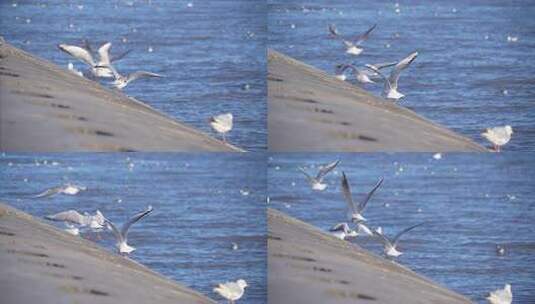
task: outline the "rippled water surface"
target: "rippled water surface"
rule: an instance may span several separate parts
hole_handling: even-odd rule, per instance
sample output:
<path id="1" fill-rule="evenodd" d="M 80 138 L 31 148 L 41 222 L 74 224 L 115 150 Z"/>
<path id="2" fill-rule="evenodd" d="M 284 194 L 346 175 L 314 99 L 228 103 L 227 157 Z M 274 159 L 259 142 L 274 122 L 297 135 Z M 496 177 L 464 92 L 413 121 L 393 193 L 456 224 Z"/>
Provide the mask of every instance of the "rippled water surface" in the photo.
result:
<path id="1" fill-rule="evenodd" d="M 415 51 L 419 51 L 419 56 L 409 69 L 404 71 L 400 79 L 399 90 L 407 96 L 401 104 L 434 121 L 444 125 L 478 142 L 487 144 L 480 134 L 488 126 L 512 125 L 515 133 L 506 150 L 535 150 L 535 80 L 533 73 L 535 66 L 535 1 L 467 1 L 463 0 L 445 1 L 398 1 L 396 7 L 396 1 L 295 1 L 269 0 L 268 41 L 270 47 L 328 72 L 334 72 L 334 64 L 354 61 L 357 65 L 398 60 Z M 366 50 L 358 57 L 347 56 L 340 41 L 328 38 L 327 25 L 334 22 L 342 34 L 355 35 L 360 34 L 377 22 L 377 27 L 368 41 L 363 44 Z M 382 91 L 382 84 L 363 87 L 377 95 Z"/>
<path id="2" fill-rule="evenodd" d="M 143 101 L 165 113 L 205 132 L 214 134 L 206 121 L 209 116 L 231 111 L 234 115 L 235 125 L 228 137 L 230 142 L 248 150 L 261 150 L 266 148 L 265 57 L 266 3 L 262 1 L 243 0 L 179 1 L 170 0 L 90 1 L 7 1 L 0 1 L 0 34 L 11 44 L 65 67 L 70 60 L 79 70 L 85 66 L 58 50 L 56 45 L 60 43 L 81 45 L 81 39 L 86 38 L 92 42 L 94 50 L 105 41 L 112 41 L 112 55 L 130 49 L 131 53 L 116 64 L 117 69 L 123 73 L 145 70 L 165 75 L 162 79 L 139 80 L 130 84 L 123 90 L 126 94 Z"/>
<path id="3" fill-rule="evenodd" d="M 434 159 L 431 154 L 378 154 L 340 155 L 341 163 L 334 173 L 326 177 L 328 188 L 323 192 L 313 192 L 297 168 L 302 165 L 312 172 L 321 164 L 335 160 L 336 155 L 287 154 L 271 156 L 268 167 L 268 194 L 270 198 L 270 206 L 326 230 L 335 224 L 344 221 L 346 204 L 342 196 L 339 185 L 342 170 L 347 174 L 355 200 L 359 201 L 375 184 L 380 177 L 385 176 L 385 182 L 370 201 L 364 214 L 371 227 L 382 226 L 386 234 L 391 236 L 408 226 L 422 222 L 427 223 L 402 236 L 399 247 L 404 253 L 397 261 L 443 285 L 467 296 L 478 303 L 484 303 L 484 298 L 490 290 L 503 287 L 505 283 L 511 283 L 515 303 L 535 303 L 535 207 L 533 183 L 535 179 L 535 154 L 446 154 L 439 160 Z M 358 238 L 353 241 L 376 254 L 382 254 L 382 245 L 369 238 Z M 505 256 L 498 256 L 495 249 L 496 243 L 506 247 Z"/>
<path id="4" fill-rule="evenodd" d="M 209 154 L 190 155 L 180 154 L 129 154 L 116 154 L 22 155 L 9 155 L 0 157 L 0 200 L 38 217 L 72 209 L 94 213 L 96 209 L 101 210 L 106 217 L 119 224 L 135 213 L 144 209 L 150 204 L 155 208 L 152 213 L 131 227 L 129 234 L 129 244 L 137 248 L 130 257 L 162 274 L 218 300 L 223 300 L 211 291 L 217 283 L 242 278 L 250 284 L 241 303 L 265 303 L 266 291 L 265 157 L 260 154 L 239 155 L 223 154 L 214 157 Z M 75 196 L 59 195 L 50 198 L 32 199 L 28 197 L 46 189 L 67 182 L 74 182 L 85 186 L 89 189 Z M 101 232 L 97 242 L 108 250 L 115 252 L 115 242 L 111 233 Z M 98 235 L 89 231 L 81 234 L 86 238 L 96 239 Z M 232 243 L 239 245 L 237 250 L 232 250 Z M 65 227 L 61 224 L 55 224 L 61 228 Z"/>

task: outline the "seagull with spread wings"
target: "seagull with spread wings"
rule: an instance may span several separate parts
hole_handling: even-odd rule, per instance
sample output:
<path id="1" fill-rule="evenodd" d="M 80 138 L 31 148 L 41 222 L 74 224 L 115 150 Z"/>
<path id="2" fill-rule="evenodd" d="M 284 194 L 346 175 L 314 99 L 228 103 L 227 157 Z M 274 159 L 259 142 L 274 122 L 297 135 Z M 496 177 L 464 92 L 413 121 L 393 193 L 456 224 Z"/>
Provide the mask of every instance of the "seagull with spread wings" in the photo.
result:
<path id="1" fill-rule="evenodd" d="M 365 33 L 352 37 L 346 37 L 340 34 L 338 30 L 334 24 L 329 24 L 329 31 L 332 36 L 338 38 L 342 40 L 346 48 L 346 53 L 357 56 L 362 53 L 363 49 L 360 45 L 369 38 L 370 34 L 375 28 L 376 24 L 369 28 Z"/>
<path id="2" fill-rule="evenodd" d="M 325 165 L 321 166 L 316 176 L 314 177 L 310 175 L 301 167 L 298 168 L 306 177 L 309 183 L 313 190 L 319 191 L 323 191 L 327 188 L 327 184 L 322 182 L 324 179 L 326 175 L 334 169 L 340 162 L 340 159 Z"/>
<path id="3" fill-rule="evenodd" d="M 116 226 L 116 225 L 107 219 L 104 220 L 107 225 L 108 229 L 110 229 L 116 238 L 117 242 L 117 246 L 119 253 L 124 254 L 128 254 L 134 251 L 136 248 L 132 247 L 127 244 L 127 237 L 129 229 L 132 225 L 146 216 L 153 211 L 153 207 L 149 205 L 145 211 L 140 212 L 133 216 L 125 223 L 123 225 L 120 231 Z"/>
<path id="4" fill-rule="evenodd" d="M 399 232 L 392 240 L 385 236 L 382 232 L 382 230 L 375 230 L 374 229 L 373 234 L 378 237 L 383 244 L 384 248 L 384 253 L 387 258 L 395 258 L 403 254 L 399 251 L 396 248 L 400 238 L 402 235 L 415 228 L 424 224 L 425 223 L 421 223 L 414 225 L 407 228 Z"/>
<path id="5" fill-rule="evenodd" d="M 345 200 L 347 204 L 347 219 L 352 222 L 360 224 L 366 220 L 362 214 L 367 205 L 368 202 L 376 191 L 382 184 L 385 178 L 381 178 L 377 183 L 361 202 L 357 204 L 353 200 L 349 182 L 344 172 L 342 172 L 342 192 Z M 370 234 L 370 229 L 364 226 L 359 229 L 365 229 L 366 234 Z"/>

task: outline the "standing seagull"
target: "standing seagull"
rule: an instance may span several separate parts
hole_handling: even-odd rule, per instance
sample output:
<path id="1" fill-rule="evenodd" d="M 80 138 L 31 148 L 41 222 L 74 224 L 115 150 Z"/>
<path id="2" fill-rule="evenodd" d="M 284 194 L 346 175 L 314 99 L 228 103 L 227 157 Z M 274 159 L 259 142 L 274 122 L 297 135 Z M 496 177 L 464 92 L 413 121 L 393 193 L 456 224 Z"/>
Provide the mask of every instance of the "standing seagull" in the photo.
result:
<path id="1" fill-rule="evenodd" d="M 336 66 L 335 77 L 341 80 L 345 81 L 347 78 L 345 74 L 345 70 L 351 69 L 356 78 L 358 82 L 363 84 L 370 83 L 375 83 L 375 81 L 371 79 L 378 76 L 378 73 L 367 70 L 362 70 L 358 68 L 352 64 L 340 64 Z M 381 63 L 370 65 L 378 69 L 380 69 L 392 66 L 398 64 L 395 62 L 391 63 Z"/>
<path id="2" fill-rule="evenodd" d="M 115 79 L 112 84 L 115 88 L 119 89 L 123 89 L 125 87 L 131 82 L 140 78 L 156 77 L 159 78 L 163 77 L 162 75 L 150 72 L 144 71 L 138 71 L 129 74 L 125 76 L 121 75 L 111 64 L 107 64 L 103 65 L 97 65 L 96 68 L 108 68 L 112 73 Z"/>
<path id="3" fill-rule="evenodd" d="M 368 202 L 373 195 L 376 190 L 380 187 L 384 180 L 382 177 L 378 182 L 366 196 L 363 201 L 361 201 L 358 205 L 353 201 L 349 183 L 347 178 L 344 172 L 342 172 L 342 189 L 343 195 L 347 203 L 347 217 L 349 221 L 357 223 L 361 222 L 366 221 L 362 214 Z"/>
<path id="4" fill-rule="evenodd" d="M 226 143 L 226 133 L 227 133 L 232 130 L 233 124 L 233 117 L 232 113 L 224 113 L 226 114 L 222 114 L 214 116 L 209 119 L 209 122 L 212 128 L 219 133 L 221 133 L 223 141 Z"/>
<path id="5" fill-rule="evenodd" d="M 334 24 L 329 24 L 329 31 L 331 35 L 342 40 L 346 48 L 346 53 L 357 56 L 357 55 L 361 54 L 363 50 L 360 46 L 364 41 L 368 39 L 370 34 L 375 28 L 377 24 L 375 24 L 364 33 L 355 37 L 345 37 L 340 34 Z"/>
<path id="6" fill-rule="evenodd" d="M 136 249 L 127 244 L 127 237 L 128 231 L 131 225 L 132 225 L 147 215 L 152 212 L 153 208 L 149 205 L 145 211 L 140 212 L 132 217 L 122 226 L 121 230 L 118 230 L 116 226 L 112 222 L 107 219 L 105 219 L 106 224 L 108 225 L 108 229 L 112 231 L 115 236 L 117 240 L 117 246 L 119 253 L 123 254 L 128 254 L 134 251 Z"/>
<path id="7" fill-rule="evenodd" d="M 358 236 L 358 235 L 357 231 L 352 230 L 346 222 L 337 224 L 331 228 L 329 230 L 331 234 L 332 235 L 344 241 L 346 237 L 354 237 Z"/>
<path id="8" fill-rule="evenodd" d="M 487 301 L 491 304 L 510 304 L 512 303 L 513 297 L 510 284 L 505 284 L 505 287 L 502 289 L 498 289 L 492 292 L 490 292 L 488 297 L 486 297 Z"/>
<path id="9" fill-rule="evenodd" d="M 389 258 L 394 258 L 399 256 L 403 253 L 399 251 L 396 248 L 397 245 L 401 236 L 407 232 L 419 226 L 424 224 L 425 223 L 420 223 L 415 225 L 414 225 L 403 230 L 396 235 L 393 239 L 393 240 L 388 239 L 382 232 L 383 231 L 375 230 L 373 231 L 374 235 L 378 236 L 383 244 L 384 246 L 384 252 L 386 257 Z"/>
<path id="10" fill-rule="evenodd" d="M 397 90 L 398 88 L 398 82 L 400 75 L 401 71 L 408 67 L 416 58 L 418 56 L 418 52 L 414 52 L 396 64 L 389 77 L 388 78 L 380 72 L 379 68 L 369 64 L 366 65 L 366 67 L 375 72 L 382 78 L 384 79 L 384 83 L 383 96 L 388 99 L 392 99 L 396 101 L 405 96 Z"/>
<path id="11" fill-rule="evenodd" d="M 240 299 L 243 296 L 245 289 L 248 285 L 245 280 L 240 279 L 235 282 L 228 282 L 220 284 L 212 290 L 228 300 L 230 304 L 234 304 L 236 300 Z"/>
<path id="12" fill-rule="evenodd" d="M 481 135 L 493 144 L 494 151 L 499 152 L 501 147 L 509 142 L 513 133 L 512 127 L 510 125 L 506 125 L 506 126 L 487 128 L 485 132 L 481 134 Z"/>
<path id="13" fill-rule="evenodd" d="M 340 160 L 337 160 L 333 162 L 322 166 L 321 166 L 315 178 L 311 176 L 301 167 L 298 168 L 306 177 L 313 190 L 319 191 L 323 191 L 327 188 L 327 184 L 323 182 L 324 177 L 337 166 L 340 162 Z"/>
<path id="14" fill-rule="evenodd" d="M 88 189 L 84 186 L 80 186 L 72 184 L 65 184 L 65 185 L 54 187 L 46 190 L 32 197 L 35 198 L 41 198 L 54 196 L 58 194 L 73 195 L 77 195 L 80 191 L 84 191 Z"/>

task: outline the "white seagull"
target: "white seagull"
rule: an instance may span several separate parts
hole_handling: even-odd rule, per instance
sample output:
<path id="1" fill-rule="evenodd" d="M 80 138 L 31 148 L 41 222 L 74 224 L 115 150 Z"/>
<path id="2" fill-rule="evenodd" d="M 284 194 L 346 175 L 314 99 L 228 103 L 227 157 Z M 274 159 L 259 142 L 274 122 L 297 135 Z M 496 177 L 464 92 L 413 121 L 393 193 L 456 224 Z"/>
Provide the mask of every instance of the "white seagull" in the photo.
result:
<path id="1" fill-rule="evenodd" d="M 418 52 L 414 52 L 402 60 L 397 63 L 388 78 L 383 74 L 382 74 L 378 68 L 367 63 L 366 67 L 375 72 L 382 78 L 384 79 L 384 83 L 383 96 L 388 99 L 392 99 L 396 101 L 405 96 L 405 95 L 398 91 L 398 82 L 401 72 L 406 68 L 415 60 L 418 55 Z"/>
<path id="2" fill-rule="evenodd" d="M 502 289 L 498 289 L 492 292 L 490 292 L 488 297 L 486 297 L 487 301 L 491 304 L 511 304 L 513 299 L 513 297 L 510 284 L 505 284 L 504 288 Z"/>
<path id="3" fill-rule="evenodd" d="M 396 247 L 398 243 L 401 236 L 407 232 L 419 226 L 424 224 L 425 223 L 421 223 L 414 225 L 405 229 L 401 231 L 391 240 L 385 236 L 382 232 L 382 228 L 381 230 L 378 229 L 373 231 L 374 235 L 378 236 L 383 244 L 384 246 L 384 252 L 386 257 L 389 258 L 394 258 L 399 256 L 402 255 L 402 252 L 398 251 Z"/>
<path id="4" fill-rule="evenodd" d="M 372 79 L 380 76 L 377 73 L 370 70 L 363 70 L 358 68 L 352 64 L 340 64 L 336 66 L 335 77 L 341 80 L 345 81 L 348 77 L 344 74 L 346 70 L 351 69 L 355 77 L 358 82 L 363 84 L 370 83 L 374 83 L 376 82 Z M 397 64 L 395 61 L 390 63 L 381 63 L 370 65 L 377 69 L 381 69 L 392 66 Z"/>
<path id="5" fill-rule="evenodd" d="M 127 237 L 129 228 L 135 223 L 153 211 L 153 207 L 149 205 L 145 211 L 140 212 L 132 217 L 125 223 L 123 225 L 120 231 L 113 223 L 107 219 L 104 220 L 110 230 L 112 231 L 115 236 L 117 240 L 117 246 L 119 253 L 124 254 L 128 254 L 134 251 L 135 248 L 127 244 Z"/>
<path id="6" fill-rule="evenodd" d="M 65 185 L 54 187 L 46 190 L 32 197 L 35 198 L 41 198 L 54 196 L 58 194 L 73 195 L 77 195 L 80 191 L 84 191 L 88 189 L 86 187 L 73 184 L 65 184 Z"/>
<path id="7" fill-rule="evenodd" d="M 215 115 L 217 116 L 210 117 L 209 122 L 211 127 L 216 131 L 221 134 L 222 134 L 222 138 L 225 143 L 226 141 L 226 133 L 227 133 L 232 130 L 233 126 L 233 117 L 232 113 L 224 113 L 226 114 Z"/>
<path id="8" fill-rule="evenodd" d="M 329 24 L 329 30 L 331 35 L 342 40 L 346 48 L 346 53 L 357 56 L 357 55 L 361 54 L 364 49 L 359 46 L 366 40 L 367 40 L 371 32 L 376 28 L 376 23 L 364 33 L 360 35 L 353 37 L 345 37 L 340 34 L 334 24 Z"/>
<path id="9" fill-rule="evenodd" d="M 233 304 L 239 299 L 243 296 L 245 289 L 248 285 L 245 280 L 240 279 L 235 282 L 228 282 L 220 284 L 212 290 L 217 293 L 224 298 L 228 300 L 230 304 Z"/>
<path id="10" fill-rule="evenodd" d="M 327 174 L 335 168 L 340 162 L 340 159 L 325 165 L 321 166 L 315 178 L 310 175 L 301 167 L 298 168 L 306 177 L 309 183 L 313 190 L 319 191 L 323 191 L 327 188 L 327 184 L 322 182 L 324 181 L 323 180 Z"/>
<path id="11" fill-rule="evenodd" d="M 45 216 L 46 219 L 54 221 L 60 221 L 79 225 L 82 227 L 88 226 L 92 229 L 98 229 L 103 228 L 105 222 L 105 218 L 102 213 L 97 209 L 95 215 L 91 215 L 87 213 L 81 214 L 75 210 L 68 210 L 52 215 Z"/>
<path id="12" fill-rule="evenodd" d="M 481 133 L 481 135 L 493 144 L 494 151 L 499 152 L 501 147 L 509 142 L 513 133 L 512 127 L 509 125 L 504 126 L 490 128 L 487 128 L 485 132 Z"/>
<path id="13" fill-rule="evenodd" d="M 344 172 L 342 172 L 342 192 L 347 204 L 347 217 L 349 221 L 356 223 L 366 221 L 362 214 L 368 202 L 378 188 L 380 187 L 384 180 L 382 177 L 377 183 L 361 202 L 357 205 L 353 200 L 348 180 Z M 369 234 L 369 228 L 365 227 L 367 229 L 366 234 Z M 363 227 L 359 229 L 364 229 Z"/>
<path id="14" fill-rule="evenodd" d="M 143 78 L 147 78 L 151 77 L 162 78 L 163 76 L 159 74 L 154 73 L 145 71 L 138 71 L 129 74 L 125 76 L 120 74 L 111 64 L 107 64 L 103 65 L 97 65 L 96 68 L 105 68 L 109 69 L 112 73 L 114 77 L 114 81 L 112 84 L 115 88 L 119 89 L 123 89 L 125 87 L 131 82 L 138 79 Z"/>
<path id="15" fill-rule="evenodd" d="M 112 58 L 110 57 L 109 52 L 111 46 L 111 42 L 107 42 L 100 46 L 97 52 L 98 52 L 99 58 L 98 63 L 94 58 L 91 47 L 88 41 L 84 40 L 84 45 L 80 46 L 64 44 L 59 44 L 58 47 L 60 50 L 74 57 L 89 66 L 92 74 L 97 77 L 113 77 L 113 72 L 106 66 L 112 64 L 110 63 L 120 59 L 130 52 L 129 50 L 119 55 Z"/>
<path id="16" fill-rule="evenodd" d="M 330 234 L 342 240 L 344 240 L 348 237 L 357 237 L 358 235 L 357 231 L 352 230 L 347 223 L 343 222 L 345 223 L 339 223 L 329 229 Z"/>

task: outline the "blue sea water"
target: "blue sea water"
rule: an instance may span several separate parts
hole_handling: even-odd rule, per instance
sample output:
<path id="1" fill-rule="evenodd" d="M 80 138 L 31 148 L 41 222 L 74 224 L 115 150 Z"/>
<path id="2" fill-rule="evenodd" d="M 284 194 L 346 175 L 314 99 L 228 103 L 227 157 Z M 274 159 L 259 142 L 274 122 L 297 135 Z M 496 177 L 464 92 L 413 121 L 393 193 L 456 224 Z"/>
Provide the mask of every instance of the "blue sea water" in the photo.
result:
<path id="1" fill-rule="evenodd" d="M 219 283 L 243 278 L 250 284 L 240 303 L 266 303 L 266 237 L 265 208 L 266 162 L 263 154 L 196 154 L 80 154 L 10 154 L 0 157 L 0 200 L 42 219 L 46 215 L 72 209 L 94 213 L 98 208 L 107 218 L 120 225 L 130 216 L 152 204 L 154 212 L 132 226 L 129 232 L 129 244 L 137 248 L 129 257 L 164 275 L 215 299 L 223 300 L 211 290 Z M 29 197 L 44 190 L 68 182 L 77 183 L 89 188 L 75 196 L 59 195 L 49 198 L 35 199 Z M 110 232 L 100 233 L 101 241 L 93 232 L 85 232 L 82 237 L 93 239 L 107 250 L 116 253 L 115 240 Z M 237 250 L 232 250 L 232 243 L 239 245 Z M 60 228 L 65 228 L 63 224 L 51 223 Z"/>
<path id="2" fill-rule="evenodd" d="M 280 154 L 270 156 L 268 167 L 268 195 L 270 199 L 270 206 L 325 230 L 346 219 L 346 204 L 340 190 L 341 171 L 345 172 L 351 185 L 354 198 L 358 203 L 381 177 L 385 178 L 383 185 L 370 200 L 364 213 L 371 227 L 381 226 L 386 234 L 393 237 L 398 231 L 417 223 L 426 222 L 423 226 L 414 229 L 401 238 L 399 248 L 404 253 L 397 261 L 440 284 L 465 295 L 477 303 L 485 303 L 484 298 L 489 292 L 510 283 L 512 287 L 515 303 L 535 303 L 535 193 L 535 153 L 473 154 L 445 154 L 438 160 L 431 154 L 398 154 Z M 313 191 L 297 168 L 303 166 L 312 173 L 321 165 L 337 159 L 341 159 L 341 163 L 326 179 L 329 187 L 323 192 Z M 352 241 L 378 255 L 382 255 L 382 245 L 375 240 L 364 237 Z M 503 257 L 496 254 L 496 244 L 505 246 L 506 253 Z"/>
<path id="3" fill-rule="evenodd" d="M 345 0 L 323 1 L 315 0 L 303 1 L 268 0 L 268 46 L 332 74 L 336 64 L 353 62 L 359 65 L 400 60 L 415 50 L 420 54 L 410 67 L 401 74 L 399 90 L 407 96 L 400 103 L 423 116 L 454 130 L 480 143 L 487 144 L 480 134 L 487 127 L 510 124 L 515 133 L 505 150 L 514 151 L 533 151 L 535 146 L 535 80 L 533 72 L 535 68 L 535 1 L 505 1 L 485 0 L 421 1 L 415 0 L 397 1 L 349 1 Z M 333 22 L 342 34 L 357 35 L 377 24 L 368 41 L 363 43 L 364 51 L 358 58 L 347 55 L 341 41 L 329 38 L 327 27 Z M 363 86 L 377 96 L 382 92 L 382 84 Z"/>
<path id="4" fill-rule="evenodd" d="M 57 49 L 56 44 L 63 43 L 80 45 L 83 38 L 89 39 L 94 49 L 108 40 L 113 43 L 111 53 L 116 54 L 131 49 L 131 53 L 116 63 L 116 67 L 122 74 L 142 70 L 163 74 L 165 78 L 139 80 L 128 85 L 123 91 L 128 95 L 136 98 L 177 119 L 208 133 L 215 135 L 207 123 L 209 116 L 230 112 L 234 113 L 234 128 L 228 136 L 230 142 L 246 150 L 257 151 L 266 149 L 266 98 L 265 79 L 266 3 L 262 1 L 241 0 L 225 1 L 218 0 L 188 1 L 161 0 L 67 1 L 60 0 L 26 1 L 0 1 L 0 34 L 10 43 L 31 53 L 65 67 L 70 60 L 80 70 L 85 66 Z"/>

